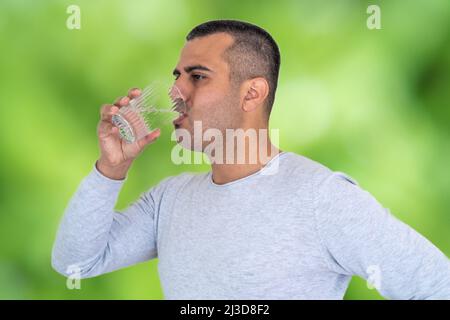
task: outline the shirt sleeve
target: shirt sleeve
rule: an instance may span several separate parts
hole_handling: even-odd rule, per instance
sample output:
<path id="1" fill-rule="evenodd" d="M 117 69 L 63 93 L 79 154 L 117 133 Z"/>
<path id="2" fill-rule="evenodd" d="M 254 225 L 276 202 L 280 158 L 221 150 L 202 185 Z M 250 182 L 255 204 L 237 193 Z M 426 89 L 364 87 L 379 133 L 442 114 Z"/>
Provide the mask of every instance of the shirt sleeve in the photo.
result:
<path id="1" fill-rule="evenodd" d="M 84 178 L 68 205 L 59 226 L 52 252 L 52 267 L 62 275 L 68 276 L 76 272 L 80 278 L 89 278 L 154 258 L 157 256 L 155 219 L 156 215 L 157 200 L 160 187 L 154 187 L 148 192 L 143 194 L 122 213 L 114 210 L 118 195 L 125 180 L 112 180 L 102 175 L 95 166 L 90 174 Z"/>
<path id="2" fill-rule="evenodd" d="M 356 181 L 341 172 L 334 172 L 316 182 L 315 189 L 315 208 L 316 226 L 326 253 L 326 260 L 331 270 L 337 273 L 347 275 L 357 275 L 365 279 L 386 298 L 393 299 L 450 299 L 450 261 L 443 253 L 428 240 L 410 227 L 393 216 L 387 208 L 382 207 L 372 195 L 360 188 Z"/>

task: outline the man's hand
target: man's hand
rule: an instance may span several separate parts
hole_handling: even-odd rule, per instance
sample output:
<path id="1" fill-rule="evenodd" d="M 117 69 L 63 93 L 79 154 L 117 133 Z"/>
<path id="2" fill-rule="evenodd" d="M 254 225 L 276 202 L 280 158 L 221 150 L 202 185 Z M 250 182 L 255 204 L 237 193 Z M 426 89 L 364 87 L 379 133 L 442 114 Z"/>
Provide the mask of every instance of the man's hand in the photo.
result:
<path id="1" fill-rule="evenodd" d="M 118 112 L 121 107 L 128 105 L 131 99 L 138 97 L 141 93 L 140 89 L 135 88 L 128 91 L 128 96 L 119 97 L 113 105 L 107 104 L 102 106 L 101 111 L 101 118 L 98 125 L 97 131 L 99 140 L 100 154 L 100 158 L 96 164 L 98 170 L 104 175 L 112 179 L 120 180 L 125 178 L 127 172 L 133 161 L 143 150 L 146 146 L 156 140 L 160 134 L 160 128 L 156 129 L 143 138 L 131 144 L 127 143 L 120 138 L 118 128 L 113 125 L 111 121 L 112 116 Z"/>

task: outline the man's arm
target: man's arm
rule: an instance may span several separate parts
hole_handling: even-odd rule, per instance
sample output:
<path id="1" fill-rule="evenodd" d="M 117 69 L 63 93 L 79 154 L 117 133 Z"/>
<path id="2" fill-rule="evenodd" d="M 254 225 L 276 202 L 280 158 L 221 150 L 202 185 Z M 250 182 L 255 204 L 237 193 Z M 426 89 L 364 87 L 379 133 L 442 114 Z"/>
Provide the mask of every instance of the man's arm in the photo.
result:
<path id="1" fill-rule="evenodd" d="M 135 202 L 122 212 L 115 211 L 114 207 L 124 180 L 114 180 L 107 177 L 94 168 L 91 172 L 82 182 L 67 207 L 59 227 L 52 253 L 52 265 L 55 270 L 66 276 L 73 272 L 79 272 L 82 278 L 92 277 L 157 257 L 155 221 L 155 200 L 157 187 L 144 194 Z"/>
<path id="2" fill-rule="evenodd" d="M 113 210 L 120 190 L 127 173 L 133 161 L 145 148 L 159 137 L 160 133 L 159 128 L 153 131 L 143 138 L 133 143 L 126 143 L 120 138 L 118 128 L 114 126 L 111 121 L 113 115 L 118 113 L 119 109 L 129 104 L 131 100 L 139 97 L 141 93 L 140 89 L 134 88 L 129 91 L 127 96 L 118 98 L 114 105 L 108 104 L 102 106 L 97 131 L 100 150 L 100 157 L 91 173 L 84 179 L 69 204 L 60 225 L 52 254 L 52 266 L 60 273 L 66 275 L 76 272 L 82 277 L 91 277 L 133 264 L 150 259 L 156 256 L 156 245 L 154 225 L 155 213 L 155 207 L 152 195 L 158 189 L 154 188 L 149 194 L 143 196 L 122 213 Z"/>
<path id="3" fill-rule="evenodd" d="M 385 208 L 380 205 L 374 197 L 359 187 L 355 181 L 341 173 L 332 173 L 316 183 L 315 213 L 318 232 L 326 251 L 328 266 L 335 272 L 348 275 L 357 275 L 371 282 L 384 297 L 395 299 L 450 299 L 450 260 L 429 241 L 410 227 L 397 219 Z"/>

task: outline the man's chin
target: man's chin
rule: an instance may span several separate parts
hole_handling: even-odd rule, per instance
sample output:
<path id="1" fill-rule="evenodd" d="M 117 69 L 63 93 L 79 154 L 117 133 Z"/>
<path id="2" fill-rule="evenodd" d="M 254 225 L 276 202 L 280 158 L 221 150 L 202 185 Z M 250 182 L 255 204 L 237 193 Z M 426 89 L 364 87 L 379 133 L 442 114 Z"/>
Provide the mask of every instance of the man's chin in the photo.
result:
<path id="1" fill-rule="evenodd" d="M 180 126 L 175 128 L 175 135 L 177 144 L 178 144 L 185 149 L 192 151 L 202 151 L 203 147 L 202 149 L 201 142 L 199 146 L 195 146 L 194 139 L 192 132 L 182 126 Z"/>

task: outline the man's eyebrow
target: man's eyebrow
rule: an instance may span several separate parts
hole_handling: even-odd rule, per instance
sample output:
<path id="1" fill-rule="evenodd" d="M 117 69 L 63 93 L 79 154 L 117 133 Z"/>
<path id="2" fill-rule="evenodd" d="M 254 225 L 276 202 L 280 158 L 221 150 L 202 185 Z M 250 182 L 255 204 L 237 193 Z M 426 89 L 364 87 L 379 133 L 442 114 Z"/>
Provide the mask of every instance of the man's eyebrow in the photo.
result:
<path id="1" fill-rule="evenodd" d="M 201 65 L 194 65 L 192 66 L 188 66 L 184 68 L 185 72 L 189 73 L 195 70 L 201 70 L 211 72 L 213 71 L 211 70 L 205 66 Z"/>
<path id="2" fill-rule="evenodd" d="M 189 73 L 195 70 L 201 70 L 210 72 L 214 72 L 212 70 L 205 66 L 201 65 L 191 65 L 193 66 L 188 66 L 184 68 L 184 69 L 186 73 Z M 173 71 L 173 75 L 175 76 L 180 75 L 180 71 L 178 69 L 174 69 Z"/>

